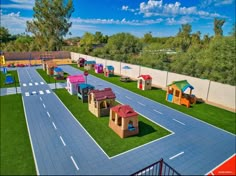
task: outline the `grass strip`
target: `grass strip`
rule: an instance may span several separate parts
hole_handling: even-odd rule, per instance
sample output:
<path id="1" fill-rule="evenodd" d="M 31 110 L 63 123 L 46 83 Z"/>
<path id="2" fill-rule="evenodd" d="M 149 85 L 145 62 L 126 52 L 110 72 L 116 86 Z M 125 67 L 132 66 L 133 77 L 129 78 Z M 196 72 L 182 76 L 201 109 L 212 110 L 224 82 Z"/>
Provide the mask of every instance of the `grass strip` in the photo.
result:
<path id="1" fill-rule="evenodd" d="M 152 141 L 167 135 L 171 133 L 170 132 L 154 123 L 143 117 L 139 115 L 139 129 L 140 131 L 138 135 L 122 139 L 108 126 L 109 122 L 109 117 L 104 117 L 98 118 L 93 115 L 88 109 L 88 104 L 84 103 L 80 100 L 74 95 L 70 95 L 65 89 L 57 89 L 54 90 L 57 95 L 65 105 L 76 118 L 90 134 L 103 149 L 110 157 L 121 153 L 134 148 Z"/>
<path id="2" fill-rule="evenodd" d="M 64 79 L 62 80 L 55 80 L 53 76 L 50 76 L 46 73 L 47 72 L 42 69 L 36 69 L 36 70 L 47 83 L 53 83 L 58 82 L 56 83 L 62 82 L 66 82 L 66 78 L 68 75 L 65 71 L 64 73 Z"/>
<path id="3" fill-rule="evenodd" d="M 0 146 L 1 156 L 0 175 L 36 175 L 36 171 L 30 142 L 26 124 L 24 113 L 21 96 L 19 93 L 15 95 L 1 96 L 1 117 L 0 115 L 1 121 L 1 144 Z"/>
<path id="4" fill-rule="evenodd" d="M 153 87 L 152 90 L 148 90 L 144 91 L 137 88 L 137 81 L 125 82 L 121 82 L 120 80 L 120 76 L 115 75 L 114 77 L 106 77 L 102 74 L 98 74 L 93 71 L 94 70 L 89 70 L 89 74 L 93 75 L 104 80 L 129 90 L 133 92 L 148 98 L 155 101 L 172 108 L 184 113 L 192 116 L 198 119 L 225 130 L 234 134 L 236 134 L 236 126 L 235 113 L 204 103 L 202 103 L 192 104 L 190 108 L 186 108 L 186 107 L 171 103 L 165 100 L 166 96 L 166 91 L 163 90 L 158 88 Z M 70 65 L 84 72 L 84 68 L 78 68 L 76 64 L 74 64 Z"/>

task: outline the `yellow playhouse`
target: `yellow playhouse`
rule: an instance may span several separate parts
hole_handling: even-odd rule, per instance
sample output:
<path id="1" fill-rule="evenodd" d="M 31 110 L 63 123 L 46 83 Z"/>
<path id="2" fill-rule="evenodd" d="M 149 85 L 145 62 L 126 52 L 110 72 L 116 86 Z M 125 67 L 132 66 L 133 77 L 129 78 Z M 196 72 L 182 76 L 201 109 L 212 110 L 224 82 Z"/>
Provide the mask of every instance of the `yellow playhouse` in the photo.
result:
<path id="1" fill-rule="evenodd" d="M 138 114 L 128 105 L 118 105 L 116 106 L 111 108 L 110 110 L 109 127 L 122 138 L 135 135 L 139 133 L 138 120 Z"/>
<path id="2" fill-rule="evenodd" d="M 99 117 L 109 115 L 110 111 L 110 108 L 114 106 L 115 100 L 116 97 L 111 88 L 106 88 L 102 90 L 91 90 L 89 93 L 88 97 L 88 101 L 89 111 L 95 115 L 97 117 Z"/>
<path id="3" fill-rule="evenodd" d="M 168 85 L 166 95 L 166 99 L 167 101 L 181 105 L 184 105 L 189 108 L 190 106 L 190 104 L 196 103 L 196 98 L 193 94 L 192 96 L 192 90 L 195 88 L 186 81 L 188 80 L 182 80 L 180 81 L 173 81 L 172 84 Z M 189 87 L 190 91 L 189 94 L 185 93 L 184 93 Z"/>

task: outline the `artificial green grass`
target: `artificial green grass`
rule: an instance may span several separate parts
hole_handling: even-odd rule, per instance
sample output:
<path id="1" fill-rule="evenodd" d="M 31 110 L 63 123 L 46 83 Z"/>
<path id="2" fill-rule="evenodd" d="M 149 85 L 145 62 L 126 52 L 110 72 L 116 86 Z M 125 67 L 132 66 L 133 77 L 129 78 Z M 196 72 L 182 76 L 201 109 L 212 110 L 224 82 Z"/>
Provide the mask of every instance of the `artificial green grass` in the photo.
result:
<path id="1" fill-rule="evenodd" d="M 0 72 L 0 88 L 6 88 L 18 86 L 17 87 L 19 86 L 19 81 L 17 71 L 13 70 L 15 71 L 7 71 L 7 74 L 11 74 L 16 81 L 16 83 L 9 84 L 5 84 L 6 75 L 1 71 Z"/>
<path id="2" fill-rule="evenodd" d="M 47 83 L 55 83 L 55 81 L 59 83 L 60 82 L 66 82 L 66 77 L 68 76 L 68 74 L 64 72 L 64 77 L 65 79 L 61 80 L 55 80 L 53 76 L 51 76 L 47 75 L 46 71 L 45 71 L 42 69 L 36 69 L 36 70 Z"/>
<path id="3" fill-rule="evenodd" d="M 55 92 L 65 105 L 89 133 L 110 157 L 121 153 L 134 148 L 152 141 L 167 135 L 171 133 L 170 132 L 139 115 L 139 135 L 130 137 L 123 139 L 121 139 L 113 130 L 109 128 L 108 123 L 109 125 L 109 117 L 104 117 L 98 118 L 93 115 L 88 109 L 88 104 L 84 103 L 80 100 L 78 100 L 77 96 L 73 95 L 73 96 L 68 93 L 65 89 L 56 89 Z"/>
<path id="4" fill-rule="evenodd" d="M 0 115 L 1 121 L 1 143 L 0 148 L 1 154 L 0 152 L 1 157 L 0 172 L 1 175 L 36 175 L 36 171 L 30 143 L 26 124 L 21 97 L 20 93 L 15 95 L 1 96 L 1 117 Z"/>
<path id="5" fill-rule="evenodd" d="M 142 91 L 144 90 L 137 89 L 137 81 L 127 82 L 128 83 L 122 82 L 120 80 L 120 76 L 115 75 L 114 77 L 110 77 L 108 78 L 106 77 L 102 74 L 98 74 L 93 71 L 94 70 L 89 70 L 89 74 L 90 74 L 107 81 L 124 88 L 141 95 L 155 101 L 184 113 L 192 116 L 200 120 L 204 121 L 217 127 L 225 130 L 234 134 L 236 134 L 236 122 L 235 113 L 207 104 L 203 103 L 192 104 L 190 108 L 186 108 L 186 107 L 171 103 L 165 100 L 166 96 L 166 91 L 153 87 L 152 90 Z M 76 64 L 72 64 L 71 66 L 72 66 L 83 71 L 85 70 L 82 68 L 78 68 Z"/>

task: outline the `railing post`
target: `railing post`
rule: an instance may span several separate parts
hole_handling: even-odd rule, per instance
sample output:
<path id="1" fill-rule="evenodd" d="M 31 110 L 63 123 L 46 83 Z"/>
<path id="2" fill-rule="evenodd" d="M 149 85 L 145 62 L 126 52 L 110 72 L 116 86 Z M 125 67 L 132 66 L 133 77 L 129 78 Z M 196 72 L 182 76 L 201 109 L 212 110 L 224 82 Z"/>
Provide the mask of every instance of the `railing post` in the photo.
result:
<path id="1" fill-rule="evenodd" d="M 159 173 L 157 174 L 160 176 L 162 175 L 163 163 L 163 157 L 160 161 Z"/>

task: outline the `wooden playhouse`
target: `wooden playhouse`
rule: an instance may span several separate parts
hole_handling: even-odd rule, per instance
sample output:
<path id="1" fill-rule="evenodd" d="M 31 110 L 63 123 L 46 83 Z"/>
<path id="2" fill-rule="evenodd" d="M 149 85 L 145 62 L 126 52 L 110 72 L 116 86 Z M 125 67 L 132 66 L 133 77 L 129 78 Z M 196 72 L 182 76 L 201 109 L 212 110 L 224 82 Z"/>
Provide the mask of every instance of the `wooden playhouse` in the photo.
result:
<path id="1" fill-rule="evenodd" d="M 54 68 L 58 67 L 57 66 L 57 64 L 56 63 L 52 61 L 48 61 L 47 63 L 46 61 L 46 71 L 48 75 L 53 75 L 54 73 Z"/>
<path id="2" fill-rule="evenodd" d="M 110 110 L 109 127 L 122 138 L 135 135 L 139 133 L 138 118 L 138 114 L 128 105 L 118 105 L 116 106 L 111 108 Z"/>
<path id="3" fill-rule="evenodd" d="M 184 105 L 189 108 L 190 106 L 190 104 L 196 103 L 196 98 L 193 94 L 192 96 L 192 90 L 195 88 L 186 81 L 188 80 L 182 80 L 180 81 L 173 81 L 172 84 L 168 85 L 167 88 L 166 96 L 166 100 L 173 103 L 181 105 Z M 185 91 L 189 88 L 190 90 L 189 94 L 185 93 Z"/>
<path id="4" fill-rule="evenodd" d="M 152 77 L 149 75 L 140 75 L 138 78 L 137 84 L 137 88 L 143 90 L 151 90 L 152 86 Z"/>
<path id="5" fill-rule="evenodd" d="M 88 101 L 89 111 L 95 115 L 97 117 L 99 117 L 109 115 L 110 111 L 110 108 L 114 106 L 115 100 L 116 97 L 111 88 L 106 88 L 102 90 L 92 90 L 89 92 Z"/>
<path id="6" fill-rule="evenodd" d="M 78 85 L 86 82 L 85 81 L 85 80 L 83 75 L 81 74 L 77 75 L 72 75 L 67 77 L 67 84 L 66 88 L 71 95 L 77 95 L 78 91 Z"/>
<path id="7" fill-rule="evenodd" d="M 84 65 L 84 69 L 87 70 L 94 70 L 94 69 L 96 62 L 97 61 L 85 61 Z"/>
<path id="8" fill-rule="evenodd" d="M 110 65 L 108 67 L 107 65 L 104 69 L 104 76 L 109 77 L 114 76 L 114 67 Z"/>

